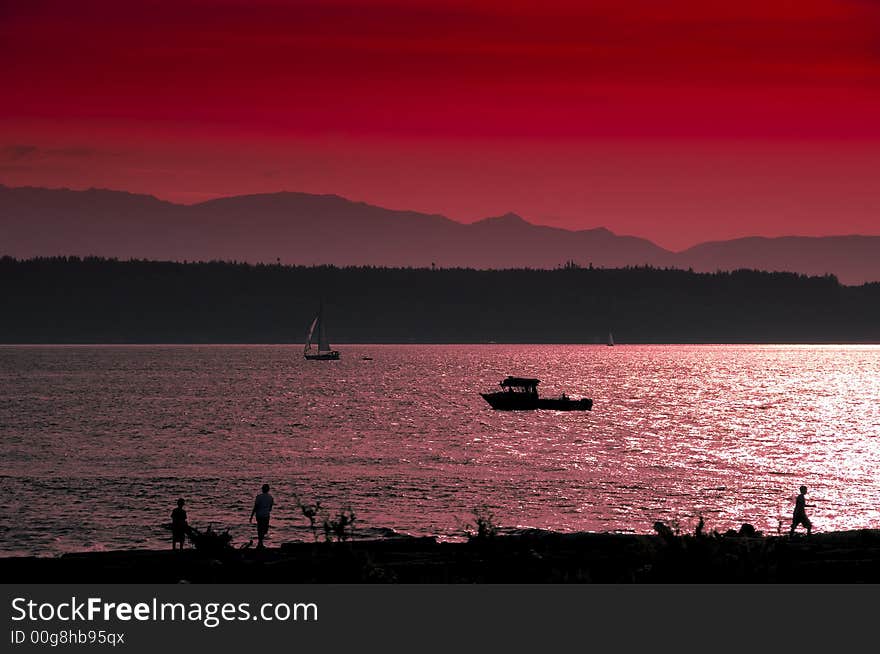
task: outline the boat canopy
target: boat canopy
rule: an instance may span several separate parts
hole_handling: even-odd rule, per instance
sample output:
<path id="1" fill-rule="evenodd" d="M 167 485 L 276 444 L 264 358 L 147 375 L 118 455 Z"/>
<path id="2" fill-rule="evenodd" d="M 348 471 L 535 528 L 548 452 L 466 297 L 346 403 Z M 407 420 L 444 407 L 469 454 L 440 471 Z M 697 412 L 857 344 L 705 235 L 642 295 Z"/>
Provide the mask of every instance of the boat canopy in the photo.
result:
<path id="1" fill-rule="evenodd" d="M 532 378 L 522 378 L 509 376 L 500 382 L 501 387 L 512 388 L 516 387 L 521 388 L 535 388 L 540 382 L 540 380 Z"/>

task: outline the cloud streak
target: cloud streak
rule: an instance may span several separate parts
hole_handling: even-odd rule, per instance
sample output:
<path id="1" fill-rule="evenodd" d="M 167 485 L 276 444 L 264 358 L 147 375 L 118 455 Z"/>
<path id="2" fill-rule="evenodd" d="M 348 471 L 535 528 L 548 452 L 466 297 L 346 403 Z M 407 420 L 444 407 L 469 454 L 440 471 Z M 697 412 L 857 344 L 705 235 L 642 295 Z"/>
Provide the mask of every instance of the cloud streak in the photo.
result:
<path id="1" fill-rule="evenodd" d="M 96 148 L 85 146 L 71 146 L 52 148 L 47 148 L 29 144 L 11 144 L 0 147 L 0 160 L 16 162 L 37 161 L 51 159 L 62 159 L 66 158 L 73 159 L 91 158 L 103 153 Z"/>
<path id="2" fill-rule="evenodd" d="M 38 152 L 39 148 L 33 145 L 13 144 L 0 148 L 0 159 L 8 161 L 19 161 L 27 158 Z"/>

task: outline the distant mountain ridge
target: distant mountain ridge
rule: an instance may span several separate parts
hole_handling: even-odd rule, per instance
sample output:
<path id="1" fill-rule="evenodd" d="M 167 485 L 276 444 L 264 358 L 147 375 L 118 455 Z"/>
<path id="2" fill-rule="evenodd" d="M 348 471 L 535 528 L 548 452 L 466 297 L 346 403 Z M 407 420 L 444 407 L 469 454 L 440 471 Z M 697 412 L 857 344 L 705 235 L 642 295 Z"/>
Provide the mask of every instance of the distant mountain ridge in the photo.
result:
<path id="1" fill-rule="evenodd" d="M 753 237 L 699 244 L 681 252 L 671 252 L 644 238 L 617 235 L 605 228 L 575 231 L 532 224 L 513 212 L 464 225 L 441 215 L 388 209 L 336 196 L 286 192 L 220 198 L 192 205 L 182 205 L 128 192 L 92 189 L 83 191 L 0 186 L 0 255 L 27 258 L 37 256 L 70 255 L 167 260 L 227 260 L 297 264 L 367 265 L 405 267 L 538 268 L 554 268 L 568 261 L 599 267 L 649 266 L 687 268 L 705 272 L 746 268 L 817 275 L 835 274 L 843 284 L 857 284 L 880 280 L 880 236 L 781 237 L 773 238 Z"/>

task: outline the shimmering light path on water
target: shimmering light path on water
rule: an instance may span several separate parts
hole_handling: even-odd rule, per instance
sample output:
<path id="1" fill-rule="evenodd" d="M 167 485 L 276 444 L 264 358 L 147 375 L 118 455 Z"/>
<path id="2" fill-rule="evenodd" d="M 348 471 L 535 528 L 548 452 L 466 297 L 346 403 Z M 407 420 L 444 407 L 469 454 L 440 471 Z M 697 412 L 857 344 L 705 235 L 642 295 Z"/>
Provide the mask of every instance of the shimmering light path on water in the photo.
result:
<path id="1" fill-rule="evenodd" d="M 185 497 L 192 525 L 230 528 L 237 544 L 254 537 L 247 520 L 254 495 L 266 480 L 277 500 L 271 543 L 312 538 L 292 499 L 294 493 L 332 509 L 353 507 L 366 536 L 390 528 L 407 533 L 459 537 L 473 507 L 487 504 L 501 526 L 568 530 L 650 531 L 654 520 L 676 521 L 689 530 L 702 512 L 709 529 L 725 530 L 746 521 L 774 533 L 780 519 L 788 522 L 798 485 L 807 483 L 818 530 L 880 526 L 880 346 L 372 346 L 345 346 L 339 362 L 304 362 L 299 346 L 0 347 L 0 553 L 49 553 L 74 550 L 169 546 L 166 525 L 177 496 Z M 593 412 L 493 412 L 477 393 L 494 387 L 507 374 L 539 377 L 544 394 L 590 395 L 595 401 Z"/>

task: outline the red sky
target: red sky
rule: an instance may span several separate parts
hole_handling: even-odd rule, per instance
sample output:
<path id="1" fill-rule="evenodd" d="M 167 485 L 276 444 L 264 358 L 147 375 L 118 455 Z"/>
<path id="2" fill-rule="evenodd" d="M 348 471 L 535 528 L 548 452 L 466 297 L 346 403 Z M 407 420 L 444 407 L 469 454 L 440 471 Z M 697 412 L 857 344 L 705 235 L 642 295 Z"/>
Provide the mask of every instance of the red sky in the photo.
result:
<path id="1" fill-rule="evenodd" d="M 441 213 L 463 222 L 514 210 L 534 222 L 577 228 L 605 226 L 617 232 L 641 235 L 676 250 L 703 240 L 750 235 L 880 233 L 880 0 L 673 0 L 523 1 L 405 0 L 368 1 L 195 0 L 0 0 L 0 184 L 118 188 L 185 202 L 232 194 L 289 190 L 336 194 L 385 206 Z"/>

